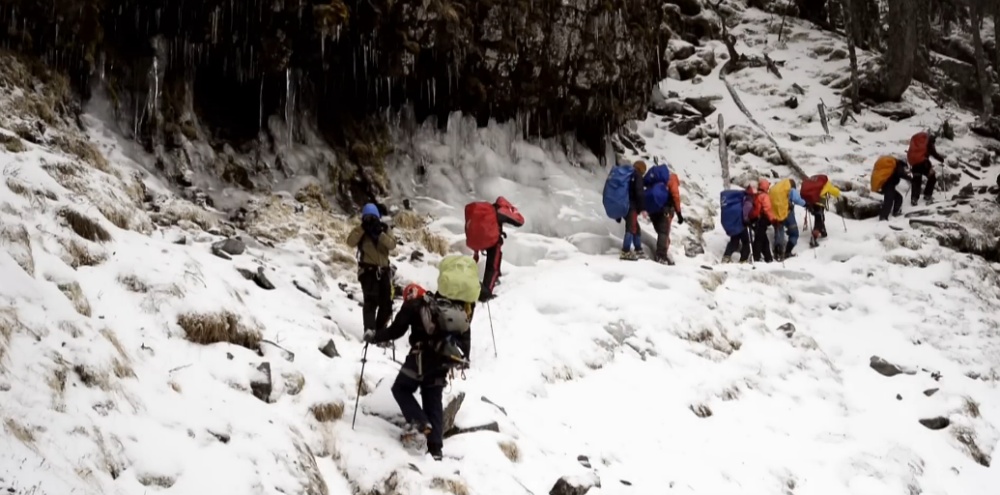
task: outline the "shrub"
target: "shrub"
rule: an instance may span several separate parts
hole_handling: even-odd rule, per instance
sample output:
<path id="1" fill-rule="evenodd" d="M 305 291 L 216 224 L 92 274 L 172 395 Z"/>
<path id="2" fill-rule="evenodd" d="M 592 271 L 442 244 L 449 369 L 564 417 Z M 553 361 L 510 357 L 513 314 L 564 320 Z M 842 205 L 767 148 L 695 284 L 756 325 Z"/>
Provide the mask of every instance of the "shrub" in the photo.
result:
<path id="1" fill-rule="evenodd" d="M 228 311 L 202 314 L 190 313 L 179 315 L 177 323 L 186 333 L 188 340 L 195 343 L 206 345 L 222 342 L 226 342 L 257 351 L 262 337 L 260 331 L 255 328 L 251 328 L 244 324 L 238 316 Z"/>

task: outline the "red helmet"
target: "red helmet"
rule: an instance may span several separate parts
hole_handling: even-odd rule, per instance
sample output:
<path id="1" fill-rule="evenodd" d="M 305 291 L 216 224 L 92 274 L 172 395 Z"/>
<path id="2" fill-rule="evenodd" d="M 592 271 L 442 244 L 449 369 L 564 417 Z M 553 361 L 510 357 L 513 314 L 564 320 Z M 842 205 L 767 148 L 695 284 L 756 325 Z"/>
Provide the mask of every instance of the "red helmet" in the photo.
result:
<path id="1" fill-rule="evenodd" d="M 404 288 L 402 292 L 404 302 L 423 297 L 426 292 L 424 288 L 419 285 L 415 283 L 411 283 Z"/>

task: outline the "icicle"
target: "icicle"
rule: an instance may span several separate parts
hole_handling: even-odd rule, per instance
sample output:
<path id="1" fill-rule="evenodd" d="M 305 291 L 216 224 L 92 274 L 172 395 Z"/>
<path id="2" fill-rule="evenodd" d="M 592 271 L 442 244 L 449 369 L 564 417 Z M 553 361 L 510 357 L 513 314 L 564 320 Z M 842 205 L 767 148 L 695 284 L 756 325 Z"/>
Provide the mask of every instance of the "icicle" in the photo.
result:
<path id="1" fill-rule="evenodd" d="M 431 105 L 433 108 L 436 104 L 436 78 L 431 77 Z"/>
<path id="2" fill-rule="evenodd" d="M 261 81 L 259 95 L 259 131 L 260 133 L 263 129 L 264 106 L 263 103 L 264 79 L 262 76 Z"/>
<path id="3" fill-rule="evenodd" d="M 325 53 L 326 39 L 327 35 L 326 28 L 324 27 L 321 33 L 320 43 L 321 45 L 321 60 L 322 62 L 325 58 Z"/>

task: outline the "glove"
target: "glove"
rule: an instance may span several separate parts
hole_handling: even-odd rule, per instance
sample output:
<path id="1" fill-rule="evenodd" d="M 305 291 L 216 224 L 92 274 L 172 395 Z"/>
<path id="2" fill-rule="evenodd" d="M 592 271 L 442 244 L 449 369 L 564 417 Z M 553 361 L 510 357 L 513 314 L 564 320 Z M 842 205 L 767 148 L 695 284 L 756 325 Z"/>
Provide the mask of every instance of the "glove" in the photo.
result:
<path id="1" fill-rule="evenodd" d="M 366 332 L 365 330 L 363 337 L 363 341 L 366 343 L 370 343 L 374 342 L 375 334 L 375 330 L 367 330 Z"/>
<path id="2" fill-rule="evenodd" d="M 621 218 L 617 218 L 619 219 L 615 219 L 616 223 L 619 223 L 620 224 L 622 220 Z"/>
<path id="3" fill-rule="evenodd" d="M 683 223 L 684 225 L 684 218 L 681 212 L 679 210 L 677 213 L 678 223 L 682 225 Z"/>

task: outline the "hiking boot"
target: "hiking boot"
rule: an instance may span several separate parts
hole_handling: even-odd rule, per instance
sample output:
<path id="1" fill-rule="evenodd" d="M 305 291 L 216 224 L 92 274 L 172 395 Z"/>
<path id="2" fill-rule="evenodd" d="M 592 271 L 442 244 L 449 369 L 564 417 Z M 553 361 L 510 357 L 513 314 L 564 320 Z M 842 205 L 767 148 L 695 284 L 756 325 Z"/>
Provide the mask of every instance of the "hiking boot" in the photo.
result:
<path id="1" fill-rule="evenodd" d="M 739 264 L 748 264 L 749 261 L 745 259 L 741 259 L 739 262 Z"/>
<path id="2" fill-rule="evenodd" d="M 428 446 L 428 452 L 432 457 L 436 461 L 440 461 L 443 459 L 443 455 L 442 448 L 437 446 Z"/>
<path id="3" fill-rule="evenodd" d="M 638 258 L 636 254 L 630 251 L 622 251 L 620 255 L 620 260 L 624 260 L 633 261 L 638 260 Z"/>
<path id="4" fill-rule="evenodd" d="M 924 196 L 924 200 L 925 204 L 929 204 L 933 203 L 933 198 L 930 196 Z"/>
<path id="5" fill-rule="evenodd" d="M 893 218 L 894 217 L 898 217 L 902 214 L 901 210 L 897 210 L 892 213 Z"/>
<path id="6" fill-rule="evenodd" d="M 647 259 L 647 255 L 645 254 L 644 250 L 640 249 L 635 252 L 636 254 L 637 259 L 642 260 Z"/>
<path id="7" fill-rule="evenodd" d="M 917 206 L 918 204 L 918 198 L 912 198 L 911 201 L 911 206 Z"/>
<path id="8" fill-rule="evenodd" d="M 812 237 L 810 240 L 809 246 L 814 248 L 819 246 L 818 240 L 816 237 Z"/>

